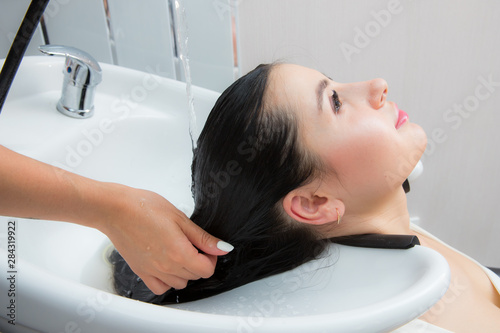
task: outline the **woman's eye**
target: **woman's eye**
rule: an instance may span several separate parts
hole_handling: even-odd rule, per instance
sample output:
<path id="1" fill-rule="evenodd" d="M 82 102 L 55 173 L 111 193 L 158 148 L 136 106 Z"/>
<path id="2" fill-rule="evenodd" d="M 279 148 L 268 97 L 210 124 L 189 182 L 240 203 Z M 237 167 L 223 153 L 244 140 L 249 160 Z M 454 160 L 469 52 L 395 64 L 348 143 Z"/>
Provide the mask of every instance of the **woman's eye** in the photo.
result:
<path id="1" fill-rule="evenodd" d="M 332 105 L 335 113 L 337 113 L 339 112 L 342 105 L 342 104 L 336 91 L 334 90 L 333 89 L 332 101 Z"/>

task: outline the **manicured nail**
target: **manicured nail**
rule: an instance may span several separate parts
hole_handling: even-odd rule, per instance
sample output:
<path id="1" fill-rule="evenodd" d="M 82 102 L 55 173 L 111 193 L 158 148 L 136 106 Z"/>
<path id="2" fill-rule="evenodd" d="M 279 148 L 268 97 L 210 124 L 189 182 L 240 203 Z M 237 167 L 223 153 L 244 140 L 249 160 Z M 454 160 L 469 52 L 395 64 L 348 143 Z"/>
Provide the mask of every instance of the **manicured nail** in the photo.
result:
<path id="1" fill-rule="evenodd" d="M 223 251 L 227 252 L 231 252 L 234 248 L 231 244 L 228 243 L 223 241 L 219 241 L 217 244 L 217 248 Z"/>

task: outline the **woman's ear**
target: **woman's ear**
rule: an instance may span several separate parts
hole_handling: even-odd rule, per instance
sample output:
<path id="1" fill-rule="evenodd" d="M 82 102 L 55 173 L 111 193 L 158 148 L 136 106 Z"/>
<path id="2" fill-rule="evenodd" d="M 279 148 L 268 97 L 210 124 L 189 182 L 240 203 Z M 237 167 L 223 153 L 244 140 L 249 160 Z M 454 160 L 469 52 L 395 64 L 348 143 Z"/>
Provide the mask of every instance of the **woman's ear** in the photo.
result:
<path id="1" fill-rule="evenodd" d="M 341 216 L 344 214 L 345 208 L 342 201 L 326 196 L 319 195 L 304 188 L 299 188 L 292 191 L 286 195 L 283 201 L 283 208 L 290 217 L 297 221 L 310 224 L 319 225 L 335 221 L 337 221 L 339 213 Z"/>

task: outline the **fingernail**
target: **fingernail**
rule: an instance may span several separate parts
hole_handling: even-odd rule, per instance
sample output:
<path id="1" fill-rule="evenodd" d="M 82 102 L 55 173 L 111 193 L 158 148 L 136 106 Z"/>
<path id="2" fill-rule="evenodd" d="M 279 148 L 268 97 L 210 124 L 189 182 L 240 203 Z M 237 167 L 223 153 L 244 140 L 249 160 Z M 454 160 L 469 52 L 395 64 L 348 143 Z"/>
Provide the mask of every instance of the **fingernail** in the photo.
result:
<path id="1" fill-rule="evenodd" d="M 217 248 L 223 251 L 227 252 L 231 252 L 234 248 L 235 247 L 228 243 L 223 241 L 219 241 L 217 244 Z"/>

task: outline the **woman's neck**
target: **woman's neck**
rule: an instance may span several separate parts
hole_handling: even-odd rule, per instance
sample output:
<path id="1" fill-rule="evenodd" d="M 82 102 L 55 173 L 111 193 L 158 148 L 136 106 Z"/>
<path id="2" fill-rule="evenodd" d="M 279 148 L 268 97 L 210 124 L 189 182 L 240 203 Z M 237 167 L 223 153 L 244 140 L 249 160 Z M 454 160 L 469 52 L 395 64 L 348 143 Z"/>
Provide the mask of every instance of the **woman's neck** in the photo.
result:
<path id="1" fill-rule="evenodd" d="M 381 204 L 376 205 L 375 207 L 361 214 L 349 211 L 348 206 L 345 215 L 342 217 L 340 225 L 336 221 L 325 226 L 320 232 L 329 238 L 334 237 L 350 235 L 374 233 L 381 234 L 411 234 L 406 195 L 402 189 L 396 192 Z"/>

